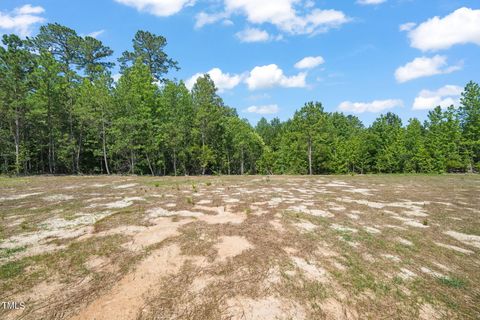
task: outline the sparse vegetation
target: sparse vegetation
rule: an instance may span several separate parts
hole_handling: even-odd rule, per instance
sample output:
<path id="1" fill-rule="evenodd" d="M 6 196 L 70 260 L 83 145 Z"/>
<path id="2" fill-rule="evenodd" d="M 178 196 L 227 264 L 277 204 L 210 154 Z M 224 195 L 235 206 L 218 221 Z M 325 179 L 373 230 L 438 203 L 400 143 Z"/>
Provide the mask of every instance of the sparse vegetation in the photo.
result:
<path id="1" fill-rule="evenodd" d="M 21 317 L 36 320 L 40 315 L 50 317 L 61 310 L 62 318 L 69 318 L 77 314 L 87 319 L 107 311 L 113 320 L 121 310 L 131 310 L 142 319 L 153 319 L 160 314 L 189 319 L 222 319 L 259 309 L 294 319 L 323 319 L 347 314 L 352 318 L 416 318 L 420 312 L 433 312 L 440 317 L 475 319 L 479 314 L 474 284 L 480 281 L 478 270 L 479 239 L 474 230 L 479 230 L 477 215 L 480 209 L 475 197 L 479 181 L 476 175 L 458 176 L 379 175 L 375 176 L 261 177 L 169 177 L 161 178 L 112 176 L 108 177 L 40 177 L 22 178 L 23 183 L 16 183 L 16 178 L 0 180 L 2 228 L 3 238 L 0 244 L 0 291 L 7 295 L 20 294 L 30 301 Z M 47 301 L 57 301 L 45 309 L 36 309 Z M 10 319 L 10 313 L 0 309 L 0 317 Z M 210 184 L 215 188 L 193 189 Z M 241 308 L 233 301 L 242 301 Z"/>
<path id="2" fill-rule="evenodd" d="M 463 288 L 466 286 L 466 282 L 462 279 L 457 278 L 453 277 L 440 277 L 439 279 L 440 283 L 449 287 L 455 288 L 460 289 L 458 288 Z"/>

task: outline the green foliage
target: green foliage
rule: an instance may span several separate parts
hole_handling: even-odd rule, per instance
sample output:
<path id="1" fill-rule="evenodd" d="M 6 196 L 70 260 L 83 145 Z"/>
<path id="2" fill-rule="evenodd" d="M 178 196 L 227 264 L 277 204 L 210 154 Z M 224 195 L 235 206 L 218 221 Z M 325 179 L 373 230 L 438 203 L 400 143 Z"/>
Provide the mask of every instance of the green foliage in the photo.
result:
<path id="1" fill-rule="evenodd" d="M 458 116 L 463 137 L 463 141 L 462 141 L 470 171 L 476 168 L 476 171 L 480 171 L 477 169 L 480 165 L 480 85 L 471 81 L 466 86 L 461 99 L 461 105 L 458 111 Z"/>
<path id="2" fill-rule="evenodd" d="M 133 40 L 133 49 L 123 53 L 120 59 L 121 75 L 117 81 L 112 80 L 112 50 L 96 38 L 79 36 L 75 30 L 58 24 L 48 24 L 41 27 L 37 36 L 23 40 L 14 35 L 4 35 L 0 52 L 0 174 L 18 174 L 48 173 L 55 174 L 96 173 L 104 174 L 119 173 L 161 175 L 224 174 L 319 174 L 468 172 L 480 170 L 480 86 L 472 81 L 466 85 L 459 108 L 433 109 L 424 123 L 412 118 L 405 127 L 398 116 L 392 113 L 380 115 L 368 129 L 355 117 L 336 112 L 326 112 L 320 102 L 308 102 L 287 121 L 261 119 L 255 127 L 237 115 L 236 110 L 225 105 L 209 75 L 199 77 L 190 91 L 182 81 L 167 80 L 169 70 L 178 68 L 178 64 L 165 53 L 167 42 L 165 37 L 138 30 Z"/>
<path id="3" fill-rule="evenodd" d="M 22 273 L 25 267 L 24 263 L 17 261 L 11 261 L 13 262 L 8 262 L 0 266 L 0 279 L 7 279 L 12 278 Z"/>
<path id="4" fill-rule="evenodd" d="M 441 277 L 437 280 L 442 284 L 449 287 L 458 289 L 463 288 L 467 285 L 466 281 L 462 279 L 453 277 Z"/>
<path id="5" fill-rule="evenodd" d="M 154 78 L 157 80 L 166 80 L 162 78 L 171 68 L 179 70 L 178 63 L 170 58 L 168 56 L 164 51 L 164 48 L 167 44 L 167 40 L 162 36 L 158 36 L 146 31 L 139 30 L 135 35 L 133 41 L 133 52 L 125 51 L 119 59 L 118 59 L 121 64 L 122 71 L 123 70 L 127 69 L 129 65 L 136 63 L 137 60 L 140 60 L 142 64 L 146 65 Z"/>
<path id="6" fill-rule="evenodd" d="M 25 246 L 21 246 L 19 247 L 10 248 L 4 249 L 0 249 L 0 258 L 7 258 L 16 253 L 21 252 L 26 250 L 26 248 Z"/>

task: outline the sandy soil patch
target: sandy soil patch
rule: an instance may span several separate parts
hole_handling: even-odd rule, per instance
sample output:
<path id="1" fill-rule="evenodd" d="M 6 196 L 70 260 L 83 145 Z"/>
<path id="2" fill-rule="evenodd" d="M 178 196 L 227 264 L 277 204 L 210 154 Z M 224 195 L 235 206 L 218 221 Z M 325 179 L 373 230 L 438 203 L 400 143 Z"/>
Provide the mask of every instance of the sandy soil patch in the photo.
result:
<path id="1" fill-rule="evenodd" d="M 243 237 L 237 236 L 224 236 L 219 239 L 221 241 L 214 246 L 217 250 L 217 261 L 223 261 L 241 254 L 244 251 L 249 249 L 253 247 L 248 240 Z"/>
<path id="2" fill-rule="evenodd" d="M 239 199 L 233 198 L 228 198 L 224 200 L 222 200 L 226 203 L 239 203 L 240 201 Z"/>
<path id="3" fill-rule="evenodd" d="M 373 208 L 380 209 L 385 207 L 386 205 L 386 204 L 378 202 L 370 201 L 361 199 L 361 200 L 352 199 L 350 198 L 345 197 L 343 198 L 337 198 L 337 201 L 341 201 L 347 203 L 354 203 L 364 205 Z"/>
<path id="4" fill-rule="evenodd" d="M 83 235 L 91 233 L 93 229 L 92 227 L 85 227 L 71 230 L 45 230 L 26 233 L 10 237 L 1 243 L 0 248 L 6 249 L 24 246 L 28 248 L 19 254 L 18 257 L 28 256 L 51 251 L 62 248 L 64 246 L 48 245 L 47 242 L 54 239 L 69 239 L 79 237 Z"/>
<path id="5" fill-rule="evenodd" d="M 464 254 L 473 254 L 474 252 L 470 250 L 462 248 L 457 246 L 445 244 L 437 242 L 435 242 L 435 244 L 441 247 L 447 248 Z"/>
<path id="6" fill-rule="evenodd" d="M 138 183 L 130 183 L 128 184 L 124 184 L 112 187 L 114 188 L 112 189 L 128 189 L 134 187 L 138 185 Z"/>
<path id="7" fill-rule="evenodd" d="M 132 250 L 137 251 L 141 250 L 146 247 L 154 244 L 159 243 L 168 238 L 179 234 L 178 228 L 183 225 L 191 222 L 192 221 L 187 219 L 178 221 L 173 221 L 168 218 L 159 218 L 151 222 L 155 224 L 154 226 L 146 227 L 141 228 L 141 231 L 133 235 L 133 241 L 123 245 Z"/>
<path id="8" fill-rule="evenodd" d="M 198 205 L 202 205 L 211 204 L 212 202 L 212 200 L 207 199 L 203 199 L 197 202 Z"/>
<path id="9" fill-rule="evenodd" d="M 272 198 L 266 203 L 271 207 L 276 207 L 283 202 L 283 199 L 281 198 Z"/>
<path id="10" fill-rule="evenodd" d="M 422 267 L 421 266 L 420 271 L 431 276 L 439 278 L 445 277 L 446 276 L 438 272 L 432 270 L 426 267 Z"/>
<path id="11" fill-rule="evenodd" d="M 367 232 L 373 234 L 377 234 L 381 233 L 381 230 L 378 229 L 373 227 L 367 226 L 365 226 L 364 229 Z"/>
<path id="12" fill-rule="evenodd" d="M 320 304 L 320 308 L 325 315 L 327 319 L 343 320 L 347 320 L 358 319 L 355 313 L 351 310 L 344 304 L 334 298 L 327 298 Z"/>
<path id="13" fill-rule="evenodd" d="M 294 224 L 299 230 L 304 231 L 311 231 L 315 230 L 318 226 L 310 222 L 305 220 L 300 220 L 302 221 Z"/>
<path id="14" fill-rule="evenodd" d="M 434 320 L 441 319 L 442 315 L 440 311 L 430 304 L 424 304 L 420 307 L 419 318 L 421 320 Z"/>
<path id="15" fill-rule="evenodd" d="M 403 222 L 403 225 L 405 225 L 417 228 L 428 228 L 429 226 L 412 219 L 399 216 L 396 215 L 391 217 L 395 219 Z"/>
<path id="16" fill-rule="evenodd" d="M 401 260 L 398 256 L 390 254 L 382 254 L 383 257 L 387 259 L 397 263 L 401 262 Z"/>
<path id="17" fill-rule="evenodd" d="M 42 194 L 44 192 L 38 192 L 36 193 L 30 193 L 24 194 L 12 195 L 5 197 L 0 197 L 0 201 L 14 200 L 18 200 L 27 198 L 33 196 Z"/>
<path id="18" fill-rule="evenodd" d="M 285 231 L 285 229 L 283 225 L 280 221 L 276 220 L 270 220 L 269 222 L 273 227 L 276 231 L 283 232 Z"/>
<path id="19" fill-rule="evenodd" d="M 361 188 L 350 188 L 352 189 L 347 189 L 344 191 L 352 193 L 357 193 L 361 194 L 365 196 L 371 196 L 373 195 L 372 191 L 373 192 L 376 190 Z"/>
<path id="20" fill-rule="evenodd" d="M 295 212 L 308 214 L 314 216 L 329 218 L 333 217 L 335 216 L 331 213 L 323 210 L 315 209 L 310 209 L 303 205 L 300 205 L 296 206 L 291 206 L 287 209 Z"/>
<path id="21" fill-rule="evenodd" d="M 135 319 L 138 315 L 146 294 L 151 295 L 160 289 L 156 286 L 163 276 L 178 272 L 185 261 L 187 257 L 180 255 L 180 249 L 178 245 L 172 245 L 155 251 L 138 265 L 134 272 L 130 273 L 118 282 L 110 292 L 95 300 L 91 303 L 76 316 L 71 320 L 78 320 L 91 319 L 100 320 L 117 319 L 121 320 L 125 319 Z"/>
<path id="22" fill-rule="evenodd" d="M 480 236 L 472 235 L 470 235 L 454 231 L 448 231 L 444 233 L 450 236 L 459 241 L 464 243 L 465 244 L 478 248 L 480 248 Z"/>
<path id="23" fill-rule="evenodd" d="M 409 280 L 415 278 L 417 275 L 413 272 L 408 269 L 404 268 L 400 268 L 401 272 L 397 275 L 404 280 Z"/>
<path id="24" fill-rule="evenodd" d="M 308 262 L 302 258 L 298 257 L 293 257 L 291 258 L 297 268 L 299 268 L 306 277 L 308 279 L 313 281 L 326 282 L 328 281 L 328 275 L 326 270 L 314 264 Z"/>
<path id="25" fill-rule="evenodd" d="M 397 241 L 402 244 L 408 246 L 413 246 L 413 243 L 410 241 L 406 239 L 399 237 L 395 239 L 397 240 Z"/>
<path id="26" fill-rule="evenodd" d="M 243 213 L 235 213 L 229 212 L 230 207 L 225 208 L 224 206 L 216 207 L 209 207 L 196 205 L 193 209 L 201 210 L 214 213 L 216 214 L 206 214 L 198 217 L 198 221 L 203 221 L 209 224 L 224 224 L 228 223 L 237 224 L 241 224 L 246 219 L 246 215 Z"/>
<path id="27" fill-rule="evenodd" d="M 74 197 L 70 195 L 58 194 L 57 195 L 53 195 L 45 197 L 43 197 L 43 200 L 50 202 L 65 201 L 71 200 L 75 198 Z"/>
<path id="28" fill-rule="evenodd" d="M 227 301 L 228 311 L 227 319 L 236 320 L 270 320 L 274 319 L 279 320 L 286 320 L 293 319 L 300 320 L 305 319 L 305 313 L 301 307 L 289 301 L 283 301 L 271 296 L 260 299 L 254 299 L 246 297 L 240 297 L 232 298 Z"/>
<path id="29" fill-rule="evenodd" d="M 108 203 L 104 204 L 100 204 L 99 206 L 104 206 L 105 208 L 112 209 L 118 209 L 130 207 L 133 203 L 135 201 L 145 201 L 145 199 L 141 197 L 129 197 L 131 198 L 126 198 L 121 200 Z"/>
<path id="30" fill-rule="evenodd" d="M 160 208 L 155 208 L 151 209 L 146 212 L 150 218 L 167 217 L 179 216 L 182 217 L 195 217 L 197 218 L 203 216 L 204 214 L 200 212 L 185 210 L 175 211 L 171 211 L 158 207 Z"/>
<path id="31" fill-rule="evenodd" d="M 113 214 L 113 212 L 109 211 L 104 211 L 106 212 L 94 213 L 90 214 L 82 213 L 77 214 L 74 218 L 70 219 L 58 218 L 51 218 L 44 221 L 41 225 L 43 228 L 51 230 L 64 229 L 70 229 L 78 226 L 91 225 L 100 220 Z"/>
<path id="32" fill-rule="evenodd" d="M 338 224 L 332 224 L 330 227 L 335 230 L 343 232 L 350 232 L 354 233 L 358 232 L 358 230 L 353 228 L 348 227 Z"/>

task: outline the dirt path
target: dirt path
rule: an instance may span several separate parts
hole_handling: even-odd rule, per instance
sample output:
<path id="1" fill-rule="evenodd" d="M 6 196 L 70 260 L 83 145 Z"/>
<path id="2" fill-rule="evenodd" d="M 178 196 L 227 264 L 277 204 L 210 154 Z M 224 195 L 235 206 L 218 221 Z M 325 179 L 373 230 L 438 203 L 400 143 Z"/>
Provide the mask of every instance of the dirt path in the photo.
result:
<path id="1" fill-rule="evenodd" d="M 134 272 L 127 275 L 115 285 L 111 291 L 95 300 L 91 303 L 76 316 L 71 320 L 108 320 L 113 319 L 124 320 L 135 319 L 144 304 L 144 294 L 152 294 L 161 289 L 155 286 L 162 277 L 171 274 L 177 273 L 185 261 L 188 257 L 180 255 L 180 248 L 174 244 L 155 251 L 138 265 Z"/>

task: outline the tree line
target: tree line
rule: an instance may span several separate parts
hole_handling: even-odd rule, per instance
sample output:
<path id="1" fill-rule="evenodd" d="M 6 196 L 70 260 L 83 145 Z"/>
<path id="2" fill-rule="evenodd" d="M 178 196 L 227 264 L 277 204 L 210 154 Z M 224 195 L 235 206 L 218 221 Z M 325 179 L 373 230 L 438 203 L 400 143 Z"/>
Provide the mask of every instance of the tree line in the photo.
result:
<path id="1" fill-rule="evenodd" d="M 466 172 L 480 169 L 480 86 L 474 82 L 467 83 L 458 108 L 433 108 L 424 124 L 414 118 L 404 125 L 398 116 L 390 112 L 377 118 L 370 127 L 365 127 L 357 117 L 337 112 L 326 112 L 320 102 L 308 102 L 287 121 L 261 119 L 255 127 L 239 117 L 235 109 L 226 105 L 218 94 L 214 82 L 207 74 L 198 78 L 192 89 L 188 90 L 183 82 L 165 78 L 170 70 L 179 68 L 178 63 L 166 54 L 166 38 L 144 31 L 138 31 L 134 36 L 132 50 L 123 52 L 118 61 L 121 72 L 120 78 L 114 82 L 111 71 L 113 51 L 99 40 L 89 36 L 81 37 L 73 29 L 57 24 L 43 25 L 35 37 L 22 39 L 13 34 L 3 36 L 0 54 L 0 172 L 4 174 L 120 174 L 183 175 L 214 174 L 285 174 L 443 172 Z"/>

